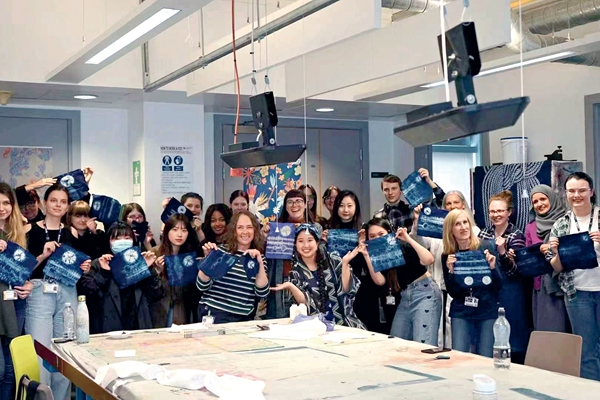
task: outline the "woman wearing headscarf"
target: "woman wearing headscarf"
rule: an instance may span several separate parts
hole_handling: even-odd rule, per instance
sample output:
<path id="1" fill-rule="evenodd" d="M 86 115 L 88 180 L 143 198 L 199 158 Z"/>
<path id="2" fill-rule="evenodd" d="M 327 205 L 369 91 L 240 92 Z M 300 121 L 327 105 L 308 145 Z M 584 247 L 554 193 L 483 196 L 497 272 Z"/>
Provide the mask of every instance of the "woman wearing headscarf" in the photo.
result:
<path id="1" fill-rule="evenodd" d="M 564 295 L 556 279 L 549 274 L 534 278 L 534 285 L 532 305 L 533 310 L 534 330 L 544 331 L 565 332 L 571 332 L 570 325 L 564 301 Z M 547 185 L 539 185 L 532 188 L 530 198 L 536 218 L 526 226 L 525 231 L 526 246 L 532 246 L 541 243 L 540 251 L 545 255 L 549 247 L 548 241 L 552 227 L 558 219 L 566 215 L 567 209 L 556 193 Z"/>

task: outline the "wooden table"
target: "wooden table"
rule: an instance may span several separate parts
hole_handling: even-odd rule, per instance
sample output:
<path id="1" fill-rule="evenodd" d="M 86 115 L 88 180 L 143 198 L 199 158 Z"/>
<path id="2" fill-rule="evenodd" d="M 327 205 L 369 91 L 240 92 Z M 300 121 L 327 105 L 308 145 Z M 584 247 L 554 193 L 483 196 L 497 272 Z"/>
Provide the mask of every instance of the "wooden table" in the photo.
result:
<path id="1" fill-rule="evenodd" d="M 79 345 L 75 343 L 53 344 L 52 351 L 78 370 L 93 378 L 101 365 L 127 360 L 135 360 L 155 364 L 168 363 L 167 369 L 199 369 L 264 381 L 267 385 L 264 392 L 266 399 L 322 399 L 326 398 L 363 399 L 411 399 L 472 399 L 473 375 L 478 373 L 485 374 L 496 380 L 499 399 L 543 399 L 600 399 L 600 383 L 514 364 L 508 371 L 495 370 L 492 359 L 455 351 L 442 354 L 451 356 L 449 360 L 436 360 L 434 355 L 425 354 L 420 351 L 428 346 L 369 332 L 367 338 L 347 340 L 343 343 L 325 342 L 321 337 L 300 341 L 249 338 L 248 333 L 259 331 L 256 321 L 215 326 L 203 336 L 185 339 L 182 333 L 170 333 L 164 330 L 136 331 L 130 339 L 114 340 L 105 335 L 93 335 L 88 344 Z M 114 392 L 118 397 L 126 400 L 149 399 L 193 399 L 212 399 L 217 398 L 205 390 L 192 391 L 163 386 L 154 381 L 146 381 L 134 377 L 134 381 L 120 387 Z M 114 358 L 114 351 L 136 349 L 136 356 L 131 358 Z M 365 332 L 349 328 L 335 327 L 344 332 Z M 217 334 L 217 329 L 227 328 L 224 335 Z M 65 371 L 66 376 L 72 380 L 72 371 Z"/>

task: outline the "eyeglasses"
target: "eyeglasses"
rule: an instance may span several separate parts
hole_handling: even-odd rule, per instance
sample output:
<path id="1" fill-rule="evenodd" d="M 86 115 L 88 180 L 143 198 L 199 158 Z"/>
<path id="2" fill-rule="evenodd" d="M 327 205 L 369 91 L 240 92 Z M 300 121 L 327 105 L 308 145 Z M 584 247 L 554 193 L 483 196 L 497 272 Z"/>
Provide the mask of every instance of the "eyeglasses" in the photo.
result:
<path id="1" fill-rule="evenodd" d="M 286 201 L 286 205 L 288 206 L 292 206 L 297 205 L 295 206 L 302 205 L 306 202 L 305 201 L 301 199 L 296 199 L 298 200 L 290 200 Z"/>
<path id="2" fill-rule="evenodd" d="M 501 214 L 507 211 L 508 210 L 489 210 L 489 214 L 492 215 Z"/>
<path id="3" fill-rule="evenodd" d="M 566 190 L 566 191 L 569 196 L 573 196 L 577 194 L 582 195 L 584 195 L 588 193 L 591 189 L 587 188 L 582 188 L 578 189 L 570 189 Z"/>
<path id="4" fill-rule="evenodd" d="M 34 201 L 30 201 L 25 204 L 20 206 L 20 209 L 23 209 L 30 208 L 30 209 L 35 207 L 37 203 Z"/>
<path id="5" fill-rule="evenodd" d="M 329 196 L 331 197 L 326 197 L 322 200 L 327 201 L 333 201 L 331 202 L 335 201 L 336 197 L 337 196 Z"/>

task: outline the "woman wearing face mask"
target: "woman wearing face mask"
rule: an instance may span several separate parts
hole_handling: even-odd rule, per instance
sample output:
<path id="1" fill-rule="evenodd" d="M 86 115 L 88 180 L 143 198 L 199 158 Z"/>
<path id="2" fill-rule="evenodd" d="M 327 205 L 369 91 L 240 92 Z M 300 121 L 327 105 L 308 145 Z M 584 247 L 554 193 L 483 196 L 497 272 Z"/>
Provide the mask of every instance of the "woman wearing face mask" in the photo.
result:
<path id="1" fill-rule="evenodd" d="M 241 211 L 249 211 L 249 195 L 245 192 L 241 190 L 236 190 L 230 194 L 230 205 L 232 210 L 234 214 Z"/>
<path id="2" fill-rule="evenodd" d="M 304 192 L 306 197 L 307 203 L 307 207 L 312 214 L 316 222 L 320 224 L 325 230 L 328 224 L 328 220 L 322 217 L 317 214 L 317 193 L 315 188 L 309 184 L 305 184 L 307 185 L 302 185 L 297 189 Z"/>
<path id="3" fill-rule="evenodd" d="M 10 290 L 16 290 L 18 299 L 0 301 L 0 399 L 15 399 L 15 377 L 9 345 L 13 338 L 22 334 L 25 317 L 26 299 L 34 286 L 28 281 L 21 287 L 10 287 L 4 282 L 0 282 L 0 293 Z M 5 183 L 0 182 L 0 253 L 6 250 L 8 241 L 15 243 L 26 249 L 26 229 L 23 225 L 22 216 L 17 205 L 16 198 L 10 186 Z"/>
<path id="4" fill-rule="evenodd" d="M 209 243 L 222 244 L 228 227 L 228 226 L 233 214 L 231 209 L 226 204 L 218 203 L 219 204 L 214 204 L 208 207 L 202 229 L 204 233 L 205 239 L 201 244 Z"/>
<path id="5" fill-rule="evenodd" d="M 264 245 L 259 225 L 255 217 L 249 211 L 241 211 L 232 216 L 223 245 L 218 246 L 214 243 L 207 243 L 202 247 L 206 256 L 212 251 L 219 249 L 238 256 L 238 260 L 232 268 L 219 280 L 215 280 L 205 275 L 202 271 L 198 271 L 197 287 L 203 294 L 198 311 L 199 319 L 209 314 L 213 316 L 215 323 L 223 323 L 245 321 L 250 320 L 257 302 L 257 298 L 265 298 L 269 292 L 268 279 L 265 268 L 265 264 L 261 251 Z M 258 274 L 254 277 L 248 279 L 242 262 L 242 257 L 245 253 L 258 262 Z"/>
<path id="6" fill-rule="evenodd" d="M 489 201 L 489 213 L 491 225 L 481 231 L 478 235 L 480 239 L 495 241 L 496 247 L 499 257 L 500 275 L 502 279 L 502 288 L 499 294 L 500 307 L 505 307 L 506 317 L 511 326 L 510 342 L 511 346 L 511 359 L 513 363 L 523 364 L 531 330 L 531 285 L 518 272 L 516 262 L 508 255 L 511 249 L 515 250 L 525 246 L 525 238 L 522 232 L 509 221 L 513 208 L 513 199 L 510 191 L 504 191 L 491 197 Z"/>
<path id="7" fill-rule="evenodd" d="M 560 247 L 561 237 L 582 232 L 588 232 L 593 243 L 596 257 L 600 262 L 600 238 L 599 219 L 600 207 L 596 206 L 596 199 L 592 178 L 584 172 L 576 172 L 566 177 L 565 186 L 568 203 L 571 209 L 566 215 L 560 218 L 555 222 L 551 231 L 549 240 L 550 248 L 546 256 L 554 269 L 559 275 L 559 284 L 565 295 L 565 303 L 574 334 L 581 336 L 583 340 L 581 366 L 581 378 L 600 380 L 600 267 L 589 269 L 577 269 L 570 271 L 564 270 L 558 251 Z"/>
<path id="8" fill-rule="evenodd" d="M 303 223 L 315 224 L 315 227 L 319 232 L 323 232 L 321 225 L 315 223 L 314 216 L 307 208 L 307 202 L 305 192 L 294 188 L 286 193 L 283 203 L 284 207 L 279 217 L 278 222 L 287 223 L 293 223 L 297 226 Z M 289 307 L 293 304 L 284 296 L 283 292 L 271 292 L 267 299 L 266 319 L 281 318 L 289 317 Z M 284 279 L 288 277 L 292 269 L 292 260 L 267 259 L 267 268 L 269 275 L 269 283 L 271 287 L 275 287 L 279 284 L 283 283 Z M 270 228 L 270 224 L 265 224 L 262 229 L 264 234 L 268 235 Z"/>
<path id="9" fill-rule="evenodd" d="M 558 283 L 558 279 L 552 277 L 552 273 L 534 278 L 533 303 L 533 322 L 534 330 L 570 333 L 571 329 L 564 301 L 564 295 Z M 530 193 L 535 219 L 526 226 L 525 231 L 526 246 L 532 246 L 541 243 L 540 251 L 545 255 L 550 247 L 548 241 L 553 224 L 560 218 L 566 216 L 567 210 L 563 203 L 548 185 L 538 185 L 533 188 Z"/>
<path id="10" fill-rule="evenodd" d="M 394 296 L 401 292 L 401 298 L 393 317 L 390 335 L 405 339 L 436 346 L 438 342 L 438 332 L 442 308 L 442 293 L 427 271 L 427 266 L 434 261 L 433 255 L 426 249 L 409 236 L 406 228 L 399 228 L 396 233 L 396 239 L 400 240 L 405 264 L 392 269 L 386 270 L 384 276 L 387 283 L 388 296 Z M 374 218 L 367 223 L 367 238 L 371 240 L 387 235 L 393 231 L 388 221 L 382 218 Z"/>
<path id="11" fill-rule="evenodd" d="M 90 317 L 90 334 L 127 330 L 152 329 L 154 325 L 152 320 L 151 307 L 164 296 L 165 291 L 155 271 L 151 266 L 156 259 L 155 253 L 149 252 L 142 253 L 151 271 L 151 276 L 139 282 L 121 290 L 114 280 L 110 266 L 110 262 L 114 255 L 137 245 L 134 232 L 130 226 L 123 222 L 117 222 L 110 227 L 107 234 L 110 252 L 93 261 L 89 273 L 82 276 L 80 286 L 83 294 L 97 306 L 89 309 Z"/>
<path id="12" fill-rule="evenodd" d="M 128 203 L 122 207 L 119 220 L 130 225 L 136 235 L 136 241 L 143 250 L 149 250 L 156 246 L 153 233 L 149 225 L 147 227 L 147 232 L 144 238 L 141 238 L 136 231 L 136 225 L 147 223 L 146 215 L 142 207 L 136 203 Z"/>
<path id="13" fill-rule="evenodd" d="M 194 283 L 181 287 L 173 287 L 169 286 L 165 260 L 165 256 L 184 254 L 192 252 L 197 253 L 201 252 L 197 237 L 191 233 L 193 229 L 187 217 L 181 214 L 174 214 L 169 219 L 165 225 L 162 244 L 152 250 L 158 257 L 155 263 L 157 273 L 162 281 L 162 285 L 166 288 L 166 295 L 159 303 L 154 306 L 154 321 L 156 329 L 174 324 L 178 325 L 187 324 L 192 321 L 191 313 L 196 314 L 200 297 Z"/>
<path id="14" fill-rule="evenodd" d="M 468 352 L 474 347 L 474 353 L 492 358 L 494 341 L 493 326 L 498 314 L 498 305 L 499 293 L 502 283 L 496 264 L 495 250 L 492 242 L 482 241 L 473 233 L 474 222 L 469 212 L 457 208 L 451 211 L 444 220 L 443 235 L 443 250 L 442 261 L 445 285 L 449 294 L 453 299 L 450 309 L 450 316 L 452 320 L 452 348 L 459 351 Z M 457 252 L 480 250 L 484 252 L 491 271 L 491 281 L 487 287 L 476 287 L 469 290 L 464 288 L 456 282 L 453 276 Z M 477 306 L 467 300 L 467 298 L 477 298 Z"/>
<path id="15" fill-rule="evenodd" d="M 77 292 L 75 287 L 70 287 L 45 279 L 43 271 L 48 259 L 60 244 L 71 244 L 72 236 L 69 228 L 60 223 L 69 208 L 69 197 L 67 189 L 59 184 L 53 184 L 46 192 L 44 196 L 46 212 L 45 219 L 33 224 L 28 236 L 28 251 L 37 257 L 38 264 L 33 271 L 30 279 L 33 285 L 33 289 L 27 302 L 25 326 L 25 332 L 47 347 L 51 347 L 51 339 L 62 337 L 63 333 L 63 311 L 65 303 L 70 303 L 76 313 L 77 305 Z M 47 369 L 40 365 L 40 375 L 42 383 L 50 385 L 55 399 L 65 399 L 70 397 L 70 382 L 58 372 L 50 374 Z M 83 263 L 80 267 L 84 273 L 88 272 L 91 264 L 89 260 Z"/>
<path id="16" fill-rule="evenodd" d="M 438 336 L 438 347 L 451 346 L 452 340 L 451 331 L 451 318 L 449 317 L 450 305 L 452 301 L 452 297 L 448 297 L 444 280 L 442 259 L 443 249 L 443 243 L 442 239 L 436 238 L 422 237 L 417 235 L 418 220 L 423 207 L 424 206 L 420 205 L 413 210 L 413 226 L 410 235 L 431 252 L 434 257 L 434 263 L 429 265 L 427 268 L 433 279 L 441 288 L 443 295 L 443 300 L 446 317 L 445 325 L 446 343 L 443 343 L 444 337 L 444 320 L 442 319 Z M 450 211 L 456 209 L 465 211 L 470 214 L 467 202 L 462 192 L 453 190 L 445 194 L 442 201 L 443 206 L 445 210 Z M 476 226 L 472 224 L 472 230 L 474 235 L 479 235 L 480 229 Z"/>
<path id="17" fill-rule="evenodd" d="M 97 223 L 95 218 L 90 218 L 90 205 L 84 201 L 79 200 L 72 203 L 69 207 L 67 214 L 67 225 L 71 227 L 71 233 L 72 237 L 71 246 L 89 256 L 91 259 L 95 259 L 107 253 L 108 249 L 106 235 L 104 231 L 97 228 Z"/>
<path id="18" fill-rule="evenodd" d="M 334 216 L 333 207 L 334 201 L 340 190 L 335 186 L 329 186 L 325 191 L 323 194 L 322 200 L 325 207 L 329 212 L 330 216 Z"/>
<path id="19" fill-rule="evenodd" d="M 290 281 L 275 286 L 274 291 L 288 291 L 296 303 L 307 305 L 309 315 L 323 314 L 326 319 L 336 324 L 365 329 L 365 325 L 358 319 L 353 309 L 354 298 L 361 282 L 353 275 L 349 262 L 360 252 L 358 247 L 344 255 L 343 259 L 336 253 L 329 253 L 319 246 L 319 233 L 312 224 L 301 224 L 296 229 L 294 266 L 290 274 Z"/>

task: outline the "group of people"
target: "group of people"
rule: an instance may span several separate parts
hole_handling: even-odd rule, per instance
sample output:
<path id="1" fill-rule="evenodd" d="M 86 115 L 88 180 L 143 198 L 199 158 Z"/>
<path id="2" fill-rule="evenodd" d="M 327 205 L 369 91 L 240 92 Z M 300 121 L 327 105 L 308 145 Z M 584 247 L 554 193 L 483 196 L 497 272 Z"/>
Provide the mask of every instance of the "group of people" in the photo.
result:
<path id="1" fill-rule="evenodd" d="M 562 236 L 587 230 L 599 256 L 600 252 L 600 231 L 592 179 L 582 171 L 569 176 L 565 183 L 566 202 L 548 186 L 540 185 L 531 190 L 532 220 L 523 233 L 509 220 L 513 209 L 512 195 L 507 190 L 489 198 L 489 226 L 477 228 L 464 195 L 458 191 L 445 192 L 432 181 L 426 168 L 418 170 L 421 177 L 431 188 L 433 196 L 427 205 L 450 211 L 444 219 L 442 238 L 420 237 L 416 229 L 424 204 L 412 207 L 402 200 L 401 179 L 390 174 L 380 184 L 387 203 L 364 224 L 359 199 L 354 192 L 330 186 L 321 197 L 329 218 L 317 215 L 317 191 L 308 184 L 286 192 L 278 221 L 295 225 L 294 254 L 288 259 L 265 259 L 265 243 L 269 240 L 270 224 L 262 224 L 249 210 L 249 196 L 239 189 L 231 194 L 229 204 L 211 204 L 202 218 L 204 201 L 198 193 L 185 193 L 179 200 L 191 213 L 192 219 L 181 213 L 170 216 L 157 236 L 148 225 L 144 210 L 138 203 L 123 204 L 118 221 L 104 231 L 90 215 L 89 197 L 71 203 L 68 189 L 50 179 L 14 189 L 0 182 L 0 253 L 6 249 L 8 241 L 20 245 L 37 258 L 37 265 L 24 285 L 12 288 L 0 281 L 0 291 L 14 290 L 18 299 L 0 302 L 0 337 L 3 356 L 0 360 L 0 400 L 14 398 L 15 379 L 8 345 L 13 337 L 26 333 L 47 346 L 63 333 L 63 311 L 66 302 L 76 307 L 78 294 L 87 296 L 91 333 L 154 328 L 201 321 L 204 316 L 211 315 L 216 323 L 288 317 L 291 304 L 305 304 L 310 315 L 317 315 L 333 323 L 365 329 L 435 346 L 442 345 L 491 357 L 493 350 L 493 324 L 502 306 L 511 325 L 512 361 L 523 362 L 532 329 L 574 333 L 583 336 L 582 377 L 600 380 L 600 268 L 564 271 L 558 251 Z M 218 278 L 200 269 L 194 282 L 181 286 L 170 286 L 166 258 L 192 252 L 200 260 L 219 250 L 237 256 L 237 262 Z M 90 258 L 79 266 L 83 274 L 75 286 L 63 285 L 44 276 L 44 267 L 52 253 L 64 243 L 84 253 Z M 132 247 L 139 247 L 150 276 L 125 288 L 118 285 L 111 270 L 112 257 Z M 485 285 L 466 287 L 453 275 L 459 253 L 476 250 L 482 251 L 491 272 Z M 394 268 L 376 272 L 369 254 L 369 241 L 388 235 L 399 242 L 404 261 Z M 530 279 L 520 274 L 515 250 L 541 243 L 540 249 L 555 272 Z M 328 250 L 328 235 L 334 228 L 358 230 L 358 246 L 344 254 Z M 56 399 L 69 398 L 69 382 L 61 375 L 41 368 L 43 382 L 51 385 Z M 244 260 L 251 258 L 258 266 L 257 273 L 248 275 Z M 47 186 L 42 202 L 35 190 Z"/>

